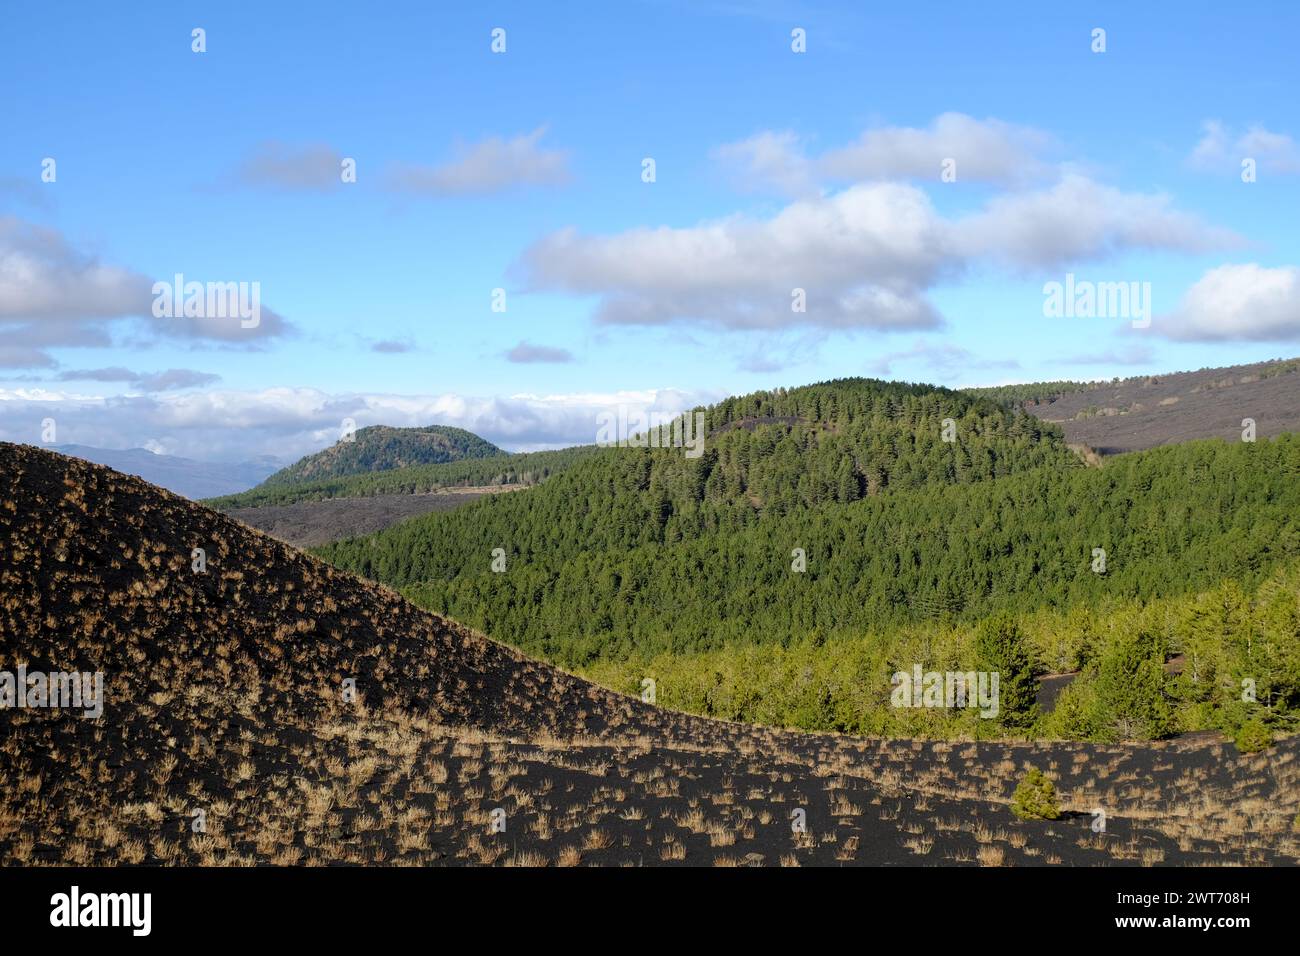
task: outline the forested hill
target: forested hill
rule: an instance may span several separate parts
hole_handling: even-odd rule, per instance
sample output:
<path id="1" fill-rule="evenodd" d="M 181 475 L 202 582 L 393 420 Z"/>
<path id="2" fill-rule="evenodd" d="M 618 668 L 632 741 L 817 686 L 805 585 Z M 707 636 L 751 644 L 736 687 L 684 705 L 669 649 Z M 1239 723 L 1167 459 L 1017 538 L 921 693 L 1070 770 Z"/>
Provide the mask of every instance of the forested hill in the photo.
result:
<path id="1" fill-rule="evenodd" d="M 703 411 L 709 440 L 704 469 L 708 473 L 701 501 L 742 504 L 744 499 L 778 513 L 831 500 L 849 502 L 890 490 L 918 487 L 934 482 L 959 484 L 999 476 L 1047 463 L 1070 468 L 1074 463 L 1058 428 L 984 398 L 927 385 L 854 378 L 729 398 Z"/>
<path id="2" fill-rule="evenodd" d="M 673 461 L 664 451 L 612 450 L 597 468 L 577 467 L 530 492 L 479 501 L 458 511 L 407 522 L 373 536 L 334 543 L 320 551 L 326 559 L 400 588 L 417 602 L 571 667 L 633 655 L 695 652 L 734 643 L 797 642 L 812 636 L 849 637 L 938 615 L 970 619 L 989 613 L 1176 595 L 1233 577 L 1246 583 L 1300 553 L 1300 437 L 1285 436 L 1256 444 L 1203 441 L 1119 457 L 1102 469 L 1037 467 L 996 480 L 922 486 L 842 505 L 829 496 L 784 515 L 759 516 L 757 511 L 706 496 L 682 502 L 654 481 Z M 504 574 L 490 569 L 496 547 L 508 555 Z M 806 570 L 796 571 L 794 549 L 806 554 Z M 1094 549 L 1105 549 L 1101 572 Z"/>
<path id="3" fill-rule="evenodd" d="M 306 457 L 267 478 L 262 487 L 272 487 L 396 469 L 414 465 L 434 464 L 507 455 L 503 450 L 469 431 L 453 427 L 436 425 L 417 428 L 398 428 L 386 426 L 370 426 L 357 430 L 350 438 Z"/>
<path id="4" fill-rule="evenodd" d="M 733 398 L 704 410 L 706 439 L 702 455 L 690 457 L 680 448 L 601 448 L 581 458 L 540 486 L 524 493 L 478 501 L 455 512 L 417 518 L 368 538 L 338 542 L 320 550 L 325 558 L 394 586 L 431 582 L 431 599 L 448 599 L 468 620 L 499 620 L 473 597 L 465 605 L 449 596 L 461 586 L 476 580 L 506 603 L 522 601 L 516 623 L 500 635 L 507 640 L 537 648 L 536 633 L 545 617 L 533 604 L 598 555 L 614 577 L 591 583 L 600 592 L 610 580 L 637 579 L 652 591 L 668 587 L 675 572 L 665 566 L 666 578 L 614 570 L 622 562 L 642 559 L 643 551 L 695 542 L 693 556 L 718 573 L 712 584 L 724 586 L 720 563 L 727 535 L 785 519 L 832 520 L 844 506 L 1026 473 L 1066 474 L 1082 467 L 1053 427 L 982 398 L 930 387 L 855 379 Z M 611 603 L 588 620 L 565 623 L 564 630 L 596 634 L 608 629 L 617 609 Z M 507 578 L 526 589 L 512 596 L 489 566 L 497 547 L 507 554 Z M 789 565 L 789 551 L 802 542 L 782 542 L 775 569 Z M 862 539 L 858 549 L 880 549 L 882 541 Z M 745 573 L 765 577 L 771 569 L 756 566 Z M 625 602 L 616 584 L 610 601 Z"/>
<path id="5" fill-rule="evenodd" d="M 982 399 L 943 389 L 855 379 L 729 399 L 704 411 L 705 446 L 697 457 L 680 448 L 603 447 L 570 457 L 568 467 L 525 496 L 470 506 L 462 525 L 437 527 L 451 540 L 436 548 L 421 548 L 405 557 L 409 574 L 394 566 L 383 571 L 402 583 L 430 574 L 453 574 L 464 564 L 451 552 L 460 547 L 477 550 L 492 514 L 492 535 L 508 534 L 510 541 L 568 551 L 597 547 L 626 548 L 653 542 L 669 543 L 831 503 L 843 503 L 932 484 L 964 484 L 1044 466 L 1067 470 L 1079 466 L 1055 428 Z M 432 517 L 409 523 L 411 533 L 439 522 Z M 946 421 L 953 441 L 944 441 Z"/>

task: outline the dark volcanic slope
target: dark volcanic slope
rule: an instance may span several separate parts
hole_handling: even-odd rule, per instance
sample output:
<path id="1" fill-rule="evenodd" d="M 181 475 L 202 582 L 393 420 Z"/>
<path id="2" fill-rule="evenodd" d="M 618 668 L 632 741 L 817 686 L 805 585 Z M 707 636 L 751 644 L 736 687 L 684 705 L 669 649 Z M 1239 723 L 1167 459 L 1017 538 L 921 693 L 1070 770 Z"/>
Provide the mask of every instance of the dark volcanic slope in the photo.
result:
<path id="1" fill-rule="evenodd" d="M 0 445 L 0 671 L 102 670 L 107 692 L 101 719 L 57 709 L 0 709 L 0 863 L 426 863 L 611 864 L 1064 863 L 1294 862 L 1300 854 L 1293 822 L 1300 804 L 1300 748 L 1293 739 L 1250 758 L 1219 745 L 1134 747 L 898 742 L 798 735 L 703 720 L 661 711 L 532 661 L 218 514 L 108 469 L 26 446 Z M 1056 777 L 1068 815 L 1054 822 L 1017 822 L 1005 807 L 1019 775 L 1032 763 Z M 1091 810 L 1107 811 L 1106 833 L 1090 831 Z M 206 572 L 191 569 L 194 547 L 207 550 Z M 794 809 L 805 811 L 808 833 L 791 831 Z M 355 679 L 360 703 L 340 693 L 346 678 Z M 507 830 L 491 832 L 495 810 Z"/>
<path id="2" fill-rule="evenodd" d="M 101 670 L 110 686 L 108 711 L 128 715 L 156 692 L 197 686 L 239 695 L 248 714 L 272 721 L 282 712 L 313 720 L 335 711 L 342 680 L 352 677 L 365 700 L 386 700 L 409 712 L 498 732 L 596 732 L 632 705 L 628 698 L 603 691 L 413 607 L 388 589 L 366 584 L 224 516 L 126 475 L 29 446 L 0 443 L 0 581 L 5 599 L 0 615 L 6 668 L 26 654 L 30 670 Z M 205 549 L 206 572 L 192 571 L 193 548 Z M 584 703 L 590 693 L 601 706 Z"/>
<path id="3" fill-rule="evenodd" d="M 515 490 L 519 486 L 500 486 L 492 489 L 455 489 L 442 493 L 431 493 L 340 498 L 247 508 L 228 509 L 227 514 L 278 539 L 299 547 L 313 547 L 343 538 L 373 533 L 409 518 L 436 511 L 451 511 L 486 494 Z"/>
<path id="4" fill-rule="evenodd" d="M 1042 420 L 1060 424 L 1069 442 L 1086 444 L 1104 455 L 1138 450 L 1200 438 L 1220 437 L 1230 441 L 1241 441 L 1243 418 L 1255 419 L 1258 438 L 1271 437 L 1282 433 L 1300 431 L 1300 374 L 1291 363 L 1261 363 L 1250 365 L 1130 379 L 1060 396 L 1045 402 L 1026 402 L 1025 409 Z"/>

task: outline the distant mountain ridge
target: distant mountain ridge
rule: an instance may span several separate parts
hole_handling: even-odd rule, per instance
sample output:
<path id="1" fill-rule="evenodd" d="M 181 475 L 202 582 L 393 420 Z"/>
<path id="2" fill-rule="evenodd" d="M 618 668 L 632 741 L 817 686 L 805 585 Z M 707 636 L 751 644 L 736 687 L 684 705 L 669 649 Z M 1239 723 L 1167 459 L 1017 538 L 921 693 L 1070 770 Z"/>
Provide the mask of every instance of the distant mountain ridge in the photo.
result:
<path id="1" fill-rule="evenodd" d="M 306 457 L 268 477 L 264 484 L 268 486 L 286 485 L 397 469 L 417 465 L 435 464 L 508 455 L 505 451 L 467 430 L 441 425 L 409 428 L 378 425 L 359 429 L 347 439 Z"/>
<path id="2" fill-rule="evenodd" d="M 123 449 L 107 449 L 75 444 L 51 446 L 60 453 L 112 468 L 123 473 L 136 475 L 155 485 L 194 500 L 243 492 L 259 484 L 279 466 L 280 462 L 268 456 L 238 463 L 207 462 L 181 457 L 154 453 L 143 448 Z"/>

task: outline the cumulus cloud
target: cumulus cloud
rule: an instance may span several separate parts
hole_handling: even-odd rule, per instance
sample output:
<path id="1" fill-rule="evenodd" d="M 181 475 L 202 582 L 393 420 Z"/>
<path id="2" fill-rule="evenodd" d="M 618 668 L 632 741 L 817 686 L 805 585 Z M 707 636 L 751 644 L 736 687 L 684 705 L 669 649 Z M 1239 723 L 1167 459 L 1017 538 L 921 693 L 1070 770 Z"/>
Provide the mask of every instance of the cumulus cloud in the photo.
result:
<path id="1" fill-rule="evenodd" d="M 1174 208 L 1172 198 L 1165 194 L 1124 192 L 1077 174 L 1069 174 L 1047 189 L 995 197 L 980 212 L 954 224 L 953 237 L 957 251 L 966 258 L 989 257 L 1021 269 L 1055 268 L 1079 261 L 1100 260 L 1131 250 L 1195 253 L 1240 245 L 1243 240 L 1231 231 L 1210 226 L 1194 215 Z"/>
<path id="2" fill-rule="evenodd" d="M 961 113 L 950 112 L 939 115 L 928 128 L 886 127 L 866 130 L 856 143 L 830 152 L 821 158 L 819 165 L 829 175 L 852 180 L 906 178 L 938 179 L 945 159 L 955 160 L 957 180 L 1010 182 L 1043 172 L 1044 164 L 1037 156 L 1051 145 L 1051 138 L 1038 130 L 993 119 L 980 120 Z"/>
<path id="3" fill-rule="evenodd" d="M 526 341 L 522 341 L 503 354 L 509 362 L 527 364 L 536 363 L 568 363 L 574 360 L 572 353 L 565 349 L 540 345 L 535 345 Z"/>
<path id="4" fill-rule="evenodd" d="M 161 319 L 153 318 L 154 280 L 134 270 L 106 263 L 74 246 L 58 230 L 29 223 L 12 216 L 0 216 L 0 349 L 9 352 L 11 364 L 26 354 L 32 367 L 48 366 L 53 362 L 46 349 L 56 347 L 105 347 L 112 344 L 112 331 L 128 323 L 133 330 L 148 336 L 196 340 L 214 340 L 248 346 L 291 332 L 291 328 L 281 315 L 263 306 L 258 326 L 244 329 L 238 320 L 214 317 Z"/>
<path id="5" fill-rule="evenodd" d="M 952 161 L 957 181 L 1005 183 L 1023 182 L 1046 173 L 1051 167 L 1039 156 L 1054 145 L 1050 136 L 1033 128 L 951 112 L 940 115 L 927 127 L 880 127 L 866 130 L 855 143 L 810 157 L 798 135 L 790 131 L 763 131 L 742 141 L 726 144 L 713 150 L 713 158 L 734 174 L 735 180 L 742 188 L 798 197 L 818 194 L 826 181 L 918 180 L 939 182 L 944 163 Z"/>
<path id="6" fill-rule="evenodd" d="M 545 126 L 508 140 L 493 137 L 474 144 L 461 144 L 456 147 L 454 160 L 438 165 L 396 163 L 387 170 L 387 183 L 391 189 L 416 195 L 436 196 L 478 195 L 496 193 L 523 186 L 546 186 L 563 185 L 570 180 L 568 152 L 541 147 L 540 141 L 545 133 Z"/>
<path id="7" fill-rule="evenodd" d="M 289 191 L 329 192 L 343 185 L 341 176 L 343 156 L 339 151 L 325 144 L 313 144 L 294 146 L 275 141 L 270 141 L 259 145 L 236 172 L 236 180 L 243 185 Z"/>
<path id="8" fill-rule="evenodd" d="M 266 455 L 280 459 L 295 458 L 337 442 L 344 417 L 353 419 L 359 427 L 375 424 L 406 426 L 445 424 L 465 428 L 510 450 L 532 450 L 592 443 L 597 439 L 599 414 L 625 408 L 632 413 L 668 417 L 724 397 L 722 392 L 657 389 L 604 393 L 530 394 L 484 397 L 449 394 L 436 395 L 332 394 L 312 389 L 275 388 L 258 391 L 198 391 L 109 397 L 43 389 L 0 389 L 0 440 L 39 443 L 42 418 L 53 417 L 58 425 L 58 441 L 107 448 L 141 447 L 151 440 L 167 453 L 202 460 L 239 462 Z"/>
<path id="9" fill-rule="evenodd" d="M 1208 271 L 1188 289 L 1176 309 L 1153 322 L 1153 331 L 1170 339 L 1186 341 L 1253 341 L 1268 342 L 1300 340 L 1300 268 L 1289 266 L 1270 268 L 1251 263 L 1223 265 Z"/>
<path id="10" fill-rule="evenodd" d="M 1174 208 L 1167 195 L 1126 193 L 1072 173 L 1049 188 L 997 197 L 976 213 L 955 220 L 941 217 L 923 190 L 905 183 L 864 183 L 831 195 L 795 200 L 769 219 L 735 216 L 684 228 L 641 228 L 606 236 L 586 236 L 571 228 L 548 235 L 525 251 L 516 267 L 529 287 L 597 297 L 594 318 L 604 324 L 656 325 L 689 320 L 730 329 L 775 329 L 800 327 L 917 330 L 938 328 L 943 321 L 925 293 L 976 263 L 991 262 L 1027 272 L 1105 258 L 1131 250 L 1198 251 L 1237 244 L 1239 238 Z"/>
<path id="11" fill-rule="evenodd" d="M 92 256 L 73 248 L 57 230 L 31 224 L 12 216 L 0 217 L 0 323 L 23 323 L 35 320 L 60 322 L 115 318 L 148 313 L 152 298 L 151 291 L 152 281 L 140 273 L 102 263 Z"/>
<path id="12" fill-rule="evenodd" d="M 834 327 L 919 328 L 938 326 L 940 318 L 920 293 L 944 269 L 947 243 L 941 224 L 924 192 L 902 184 L 871 184 L 852 188 L 832 197 L 797 201 L 766 221 L 737 216 L 688 228 L 637 229 L 612 236 L 582 236 L 571 228 L 548 236 L 527 250 L 521 264 L 530 282 L 540 287 L 601 296 L 595 316 L 601 323 L 655 325 L 688 318 L 732 328 L 777 328 L 795 325 Z M 804 290 L 806 302 L 800 304 L 798 290 Z"/>
<path id="13" fill-rule="evenodd" d="M 1242 159 L 1254 159 L 1261 172 L 1274 172 L 1286 174 L 1300 174 L 1300 145 L 1289 135 L 1271 131 L 1260 125 L 1253 125 L 1243 131 L 1234 131 L 1218 120 L 1207 120 L 1202 125 L 1202 137 L 1193 149 L 1188 160 L 1193 167 L 1223 172 L 1240 170 Z"/>

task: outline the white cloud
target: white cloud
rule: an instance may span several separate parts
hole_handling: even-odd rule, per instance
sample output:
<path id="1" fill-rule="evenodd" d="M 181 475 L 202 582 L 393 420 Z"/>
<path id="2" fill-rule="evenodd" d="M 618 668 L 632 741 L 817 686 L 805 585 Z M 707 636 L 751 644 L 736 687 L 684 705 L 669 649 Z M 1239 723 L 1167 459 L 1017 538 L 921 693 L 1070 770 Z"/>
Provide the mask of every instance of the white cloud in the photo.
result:
<path id="1" fill-rule="evenodd" d="M 1189 163 L 1196 168 L 1226 172 L 1239 172 L 1244 159 L 1255 159 L 1261 173 L 1300 174 L 1300 145 L 1289 135 L 1271 131 L 1260 125 L 1252 125 L 1243 132 L 1233 131 L 1218 120 L 1207 120 L 1202 125 L 1203 133 L 1189 157 Z"/>
<path id="2" fill-rule="evenodd" d="M 530 281 L 541 287 L 602 296 L 595 316 L 603 323 L 654 325 L 686 318 L 733 328 L 777 328 L 799 325 L 834 327 L 923 328 L 938 326 L 939 318 L 920 293 L 945 266 L 946 240 L 941 223 L 924 192 L 902 184 L 873 184 L 851 188 L 830 198 L 795 201 L 766 222 L 739 216 L 686 228 L 637 229 L 612 236 L 581 236 L 572 228 L 545 238 L 526 251 L 522 265 Z M 794 312 L 794 289 L 806 290 L 807 312 Z"/>
<path id="3" fill-rule="evenodd" d="M 454 161 L 434 166 L 405 163 L 394 164 L 387 172 L 388 186 L 399 191 L 432 196 L 486 194 L 500 192 L 519 186 L 561 185 L 569 181 L 568 152 L 541 148 L 540 140 L 546 131 L 543 127 L 509 140 L 493 137 L 475 144 L 458 145 Z"/>
<path id="4" fill-rule="evenodd" d="M 1078 174 L 1069 174 L 1047 189 L 994 197 L 982 211 L 954 224 L 955 247 L 967 258 L 988 257 L 1020 269 L 1054 268 L 1079 261 L 1103 259 L 1130 250 L 1195 253 L 1241 245 L 1241 239 L 1229 230 L 1211 227 L 1192 214 L 1175 209 L 1170 196 L 1158 193 L 1133 193 L 1106 186 Z"/>
<path id="5" fill-rule="evenodd" d="M 951 112 L 939 115 L 928 128 L 886 127 L 866 130 L 855 144 L 827 153 L 819 162 L 820 168 L 829 175 L 850 180 L 909 178 L 938 180 L 943 162 L 948 159 L 956 160 L 957 181 L 1010 182 L 1041 174 L 1046 166 L 1037 156 L 1051 145 L 1051 138 L 1038 130 L 993 119 L 980 120 L 964 114 Z"/>
<path id="6" fill-rule="evenodd" d="M 854 182 L 909 179 L 939 183 L 945 161 L 953 161 L 957 182 L 1017 183 L 1045 175 L 1052 168 L 1039 155 L 1053 146 L 1052 138 L 1040 131 L 994 119 L 979 120 L 961 113 L 946 113 L 938 116 L 928 128 L 882 127 L 866 130 L 856 142 L 811 158 L 798 135 L 790 131 L 764 131 L 746 139 L 715 148 L 713 158 L 736 175 L 735 181 L 744 189 L 769 191 L 792 197 L 816 196 L 827 181 Z"/>
<path id="7" fill-rule="evenodd" d="M 125 324 L 148 337 L 215 340 L 252 346 L 292 330 L 280 315 L 263 306 L 258 327 L 245 329 L 238 320 L 208 318 L 196 319 L 155 319 L 152 314 L 153 280 L 133 270 L 101 262 L 97 258 L 74 247 L 55 229 L 36 225 L 11 216 L 0 216 L 0 353 L 11 367 L 26 359 L 26 367 L 47 367 L 53 362 L 46 349 L 56 347 L 106 347 L 112 344 L 112 331 Z"/>
<path id="8" fill-rule="evenodd" d="M 1173 208 L 1169 196 L 1123 192 L 1072 173 L 1050 188 L 996 197 L 977 213 L 957 220 L 940 216 L 923 190 L 903 183 L 864 183 L 832 195 L 796 200 L 767 220 L 738 215 L 685 228 L 639 228 L 608 236 L 585 236 L 570 228 L 547 236 L 526 251 L 517 266 L 532 288 L 596 296 L 595 318 L 601 323 L 647 325 L 686 321 L 734 329 L 775 329 L 800 327 L 918 330 L 938 328 L 943 322 L 925 293 L 975 263 L 989 262 L 1021 270 L 1038 270 L 1114 256 L 1133 249 L 1187 252 L 1236 245 L 1238 237 Z M 794 289 L 806 292 L 806 312 L 792 309 Z"/>
<path id="9" fill-rule="evenodd" d="M 148 314 L 152 300 L 150 279 L 139 273 L 101 263 L 94 257 L 74 249 L 57 230 L 30 224 L 12 216 L 0 217 L 0 323 L 33 321 L 74 322 L 89 319 L 108 319 L 132 315 Z"/>
<path id="10" fill-rule="evenodd" d="M 384 179 L 390 189 L 421 195 L 460 195 L 496 193 L 518 186 L 561 185 L 569 180 L 567 151 L 542 148 L 540 141 L 546 132 L 545 127 L 508 139 L 493 137 L 474 143 L 456 143 L 453 160 L 440 164 L 394 162 L 385 169 Z M 326 144 L 292 145 L 270 140 L 259 145 L 234 173 L 233 181 L 245 185 L 290 191 L 330 192 L 342 186 L 342 152 Z"/>
<path id="11" fill-rule="evenodd" d="M 1185 294 L 1177 308 L 1170 314 L 1159 317 L 1153 324 L 1153 331 L 1171 339 L 1189 341 L 1300 341 L 1300 268 L 1289 266 L 1270 268 L 1250 263 L 1224 265 L 1207 271 Z"/>

